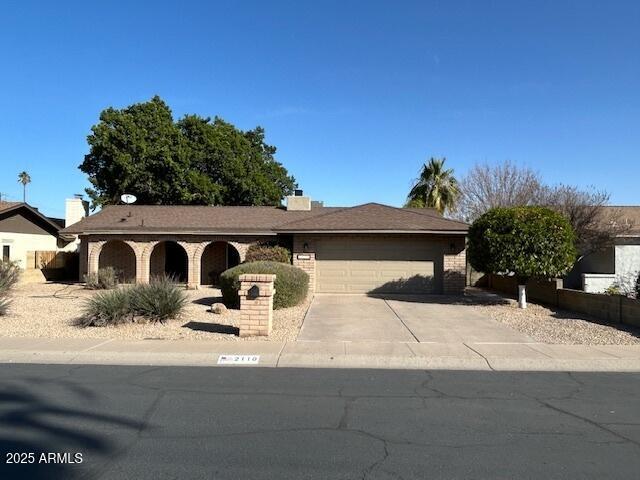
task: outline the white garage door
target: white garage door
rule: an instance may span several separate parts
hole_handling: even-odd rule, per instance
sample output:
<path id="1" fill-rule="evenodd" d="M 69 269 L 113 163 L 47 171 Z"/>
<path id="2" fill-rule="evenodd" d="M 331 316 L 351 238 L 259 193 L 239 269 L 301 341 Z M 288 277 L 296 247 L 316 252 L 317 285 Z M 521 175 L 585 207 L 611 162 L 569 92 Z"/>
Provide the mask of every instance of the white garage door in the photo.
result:
<path id="1" fill-rule="evenodd" d="M 322 293 L 436 293 L 440 291 L 440 277 L 438 273 L 442 267 L 442 247 L 436 242 L 427 239 L 403 238 L 392 239 L 388 238 L 337 237 L 318 240 L 316 247 L 316 291 Z"/>

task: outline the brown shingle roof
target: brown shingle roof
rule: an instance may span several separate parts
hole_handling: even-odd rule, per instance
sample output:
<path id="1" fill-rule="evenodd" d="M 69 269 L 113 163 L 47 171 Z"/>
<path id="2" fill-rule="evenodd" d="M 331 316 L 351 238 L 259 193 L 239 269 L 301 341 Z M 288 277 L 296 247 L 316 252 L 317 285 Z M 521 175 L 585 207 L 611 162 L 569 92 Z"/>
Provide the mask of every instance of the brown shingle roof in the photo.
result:
<path id="1" fill-rule="evenodd" d="M 291 221 L 320 215 L 335 209 L 331 207 L 314 208 L 310 211 L 287 211 L 282 208 L 262 206 L 253 207 L 243 206 L 189 206 L 120 205 L 106 207 L 99 212 L 86 218 L 64 230 L 64 232 L 73 234 L 122 231 L 143 233 L 149 232 L 240 233 L 270 233 L 276 225 Z"/>
<path id="2" fill-rule="evenodd" d="M 0 201 L 0 212 L 4 211 L 5 210 L 9 210 L 14 208 L 22 204 L 22 202 L 14 202 Z"/>
<path id="3" fill-rule="evenodd" d="M 269 207 L 226 206 L 222 207 L 204 206 L 155 206 L 133 205 L 109 206 L 62 231 L 62 233 L 78 234 L 127 232 L 134 233 L 181 233 L 271 233 L 280 232 L 350 230 L 359 231 L 445 231 L 465 233 L 468 226 L 464 223 L 446 219 L 436 214 L 425 212 L 420 213 L 373 203 L 352 207 L 317 207 L 309 211 L 287 211 L 281 208 Z"/>
<path id="4" fill-rule="evenodd" d="M 609 206 L 605 208 L 605 217 L 607 220 L 612 219 L 617 222 L 622 222 L 629 228 L 622 235 L 640 236 L 640 206 Z"/>
<path id="5" fill-rule="evenodd" d="M 468 229 L 468 225 L 462 222 L 447 219 L 431 212 L 417 212 L 410 209 L 397 208 L 375 203 L 369 203 L 362 205 L 343 209 L 325 214 L 319 217 L 290 222 L 275 229 L 280 232 L 333 231 L 441 231 L 465 233 Z"/>

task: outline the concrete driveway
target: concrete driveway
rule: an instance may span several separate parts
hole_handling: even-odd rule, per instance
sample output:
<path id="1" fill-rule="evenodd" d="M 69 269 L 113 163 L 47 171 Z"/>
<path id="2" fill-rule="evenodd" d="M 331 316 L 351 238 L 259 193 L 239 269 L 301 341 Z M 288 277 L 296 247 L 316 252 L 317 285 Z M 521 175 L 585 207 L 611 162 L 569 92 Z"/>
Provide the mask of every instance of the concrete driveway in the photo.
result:
<path id="1" fill-rule="evenodd" d="M 314 299 L 305 318 L 298 340 L 311 341 L 366 341 L 387 342 L 486 343 L 534 343 L 530 337 L 507 327 L 485 316 L 470 305 L 462 304 L 455 297 L 437 296 L 383 296 L 374 298 L 366 295 L 317 294 Z"/>

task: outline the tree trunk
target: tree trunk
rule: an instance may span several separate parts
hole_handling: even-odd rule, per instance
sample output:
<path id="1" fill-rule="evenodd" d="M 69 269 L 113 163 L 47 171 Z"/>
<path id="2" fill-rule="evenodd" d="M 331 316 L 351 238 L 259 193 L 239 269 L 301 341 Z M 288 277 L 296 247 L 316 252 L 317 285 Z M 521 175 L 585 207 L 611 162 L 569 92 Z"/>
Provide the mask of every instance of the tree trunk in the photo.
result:
<path id="1" fill-rule="evenodd" d="M 524 309 L 528 308 L 527 307 L 526 290 L 526 285 L 518 285 L 518 304 L 519 308 Z"/>

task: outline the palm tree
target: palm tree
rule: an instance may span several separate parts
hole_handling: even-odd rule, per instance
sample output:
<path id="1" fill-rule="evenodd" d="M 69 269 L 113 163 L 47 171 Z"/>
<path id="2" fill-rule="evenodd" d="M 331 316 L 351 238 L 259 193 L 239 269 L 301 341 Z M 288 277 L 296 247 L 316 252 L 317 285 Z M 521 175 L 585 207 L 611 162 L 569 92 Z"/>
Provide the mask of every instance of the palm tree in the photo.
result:
<path id="1" fill-rule="evenodd" d="M 31 178 L 29 174 L 25 171 L 22 171 L 18 176 L 18 182 L 22 184 L 23 186 L 23 202 L 26 203 L 26 186 L 31 182 Z"/>
<path id="2" fill-rule="evenodd" d="M 445 158 L 439 159 L 431 158 L 428 164 L 424 164 L 416 181 L 407 198 L 406 207 L 435 208 L 441 215 L 447 209 L 451 209 L 455 204 L 460 192 L 457 181 L 453 175 L 453 169 L 444 169 Z"/>

